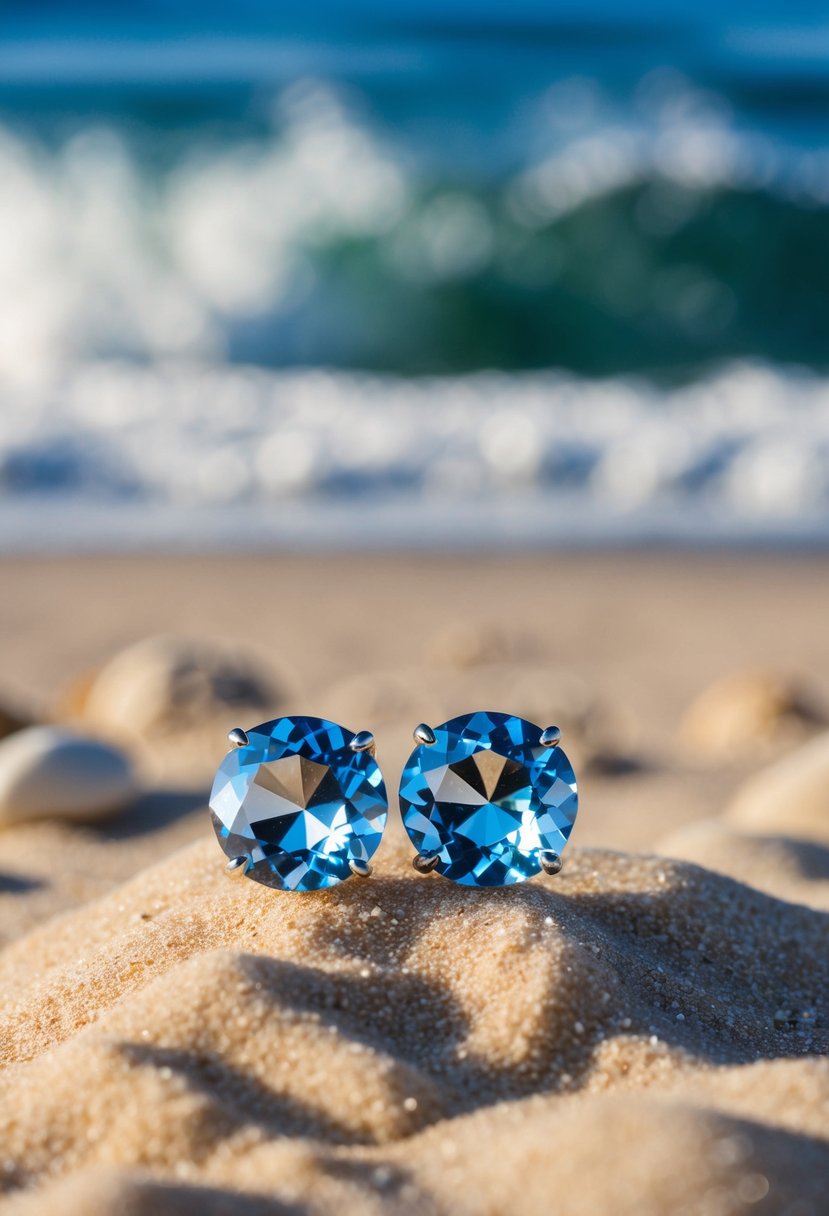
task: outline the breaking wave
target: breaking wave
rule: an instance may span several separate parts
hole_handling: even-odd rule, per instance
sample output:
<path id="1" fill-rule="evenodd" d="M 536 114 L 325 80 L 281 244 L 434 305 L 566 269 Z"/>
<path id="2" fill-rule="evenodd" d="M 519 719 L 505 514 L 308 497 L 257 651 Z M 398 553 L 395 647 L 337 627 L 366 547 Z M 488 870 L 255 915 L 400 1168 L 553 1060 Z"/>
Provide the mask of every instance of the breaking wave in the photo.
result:
<path id="1" fill-rule="evenodd" d="M 692 541 L 791 538 L 826 541 L 829 521 L 829 380 L 738 363 L 690 385 L 668 389 L 625 378 L 587 381 L 564 373 L 493 373 L 418 379 L 313 370 L 286 371 L 177 363 L 141 368 L 121 361 L 80 365 L 51 385 L 20 388 L 8 398 L 0 423 L 0 542 L 14 548 L 121 543 L 191 545 L 287 544 L 420 545 L 607 542 L 614 539 Z"/>
<path id="2" fill-rule="evenodd" d="M 278 96 L 266 131 L 222 142 L 195 137 L 165 156 L 150 154 L 115 125 L 83 127 L 60 141 L 0 131 L 0 381 L 25 381 L 83 359 L 117 357 L 147 362 L 175 356 L 271 366 L 315 365 L 411 374 L 558 367 L 589 374 L 691 375 L 713 360 L 747 357 L 825 367 L 829 362 L 829 148 L 793 148 L 738 126 L 711 99 L 661 77 L 647 87 L 657 96 L 643 115 L 597 109 L 590 82 L 562 82 L 537 102 L 518 164 L 508 170 L 455 172 L 435 159 L 426 162 L 337 91 L 315 81 L 294 83 Z"/>
<path id="3" fill-rule="evenodd" d="M 664 70 L 644 77 L 631 104 L 616 105 L 587 77 L 559 80 L 526 106 L 504 154 L 463 159 L 424 147 L 401 125 L 382 121 L 358 95 L 310 78 L 281 89 L 262 120 L 223 132 L 198 121 L 181 137 L 142 134 L 118 113 L 48 129 L 8 120 L 0 132 L 0 536 L 4 548 L 93 544 L 420 544 L 801 538 L 826 542 L 829 515 L 829 147 L 756 130 L 719 98 Z"/>

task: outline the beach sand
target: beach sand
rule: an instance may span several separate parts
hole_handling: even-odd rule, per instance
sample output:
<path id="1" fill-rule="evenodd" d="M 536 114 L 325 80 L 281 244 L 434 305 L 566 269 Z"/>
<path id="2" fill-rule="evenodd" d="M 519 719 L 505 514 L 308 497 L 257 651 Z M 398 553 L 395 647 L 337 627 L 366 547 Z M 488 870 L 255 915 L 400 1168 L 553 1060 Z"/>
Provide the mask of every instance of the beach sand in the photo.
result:
<path id="1" fill-rule="evenodd" d="M 45 820 L 0 831 L 0 1211 L 70 1215 L 452 1213 L 493 1216 L 546 1212 L 725 1216 L 746 1212 L 817 1216 L 829 1210 L 829 585 L 823 557 L 596 555 L 498 557 L 198 557 L 17 559 L 0 564 L 0 701 L 35 719 L 62 719 L 130 750 L 144 786 L 134 807 L 107 824 L 73 826 Z M 505 890 L 475 891 L 415 873 L 396 811 L 396 783 L 415 724 L 481 707 L 558 723 L 580 778 L 580 810 L 562 874 Z M 392 809 L 372 878 L 310 895 L 280 894 L 243 879 L 228 881 L 206 811 L 206 795 L 229 728 L 295 710 L 374 730 Z M 150 651 L 131 651 L 106 673 L 112 655 L 161 633 L 237 649 L 272 697 L 266 714 L 192 692 L 170 705 L 149 678 Z"/>

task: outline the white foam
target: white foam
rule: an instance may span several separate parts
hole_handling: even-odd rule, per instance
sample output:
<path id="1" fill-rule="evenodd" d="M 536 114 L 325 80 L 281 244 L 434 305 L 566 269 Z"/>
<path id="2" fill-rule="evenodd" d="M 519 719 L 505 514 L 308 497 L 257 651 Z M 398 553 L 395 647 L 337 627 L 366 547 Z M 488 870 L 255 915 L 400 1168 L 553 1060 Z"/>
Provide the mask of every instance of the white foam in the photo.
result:
<path id="1" fill-rule="evenodd" d="M 222 359 L 235 331 L 257 318 L 281 318 L 315 289 L 319 250 L 338 242 L 367 239 L 390 273 L 410 283 L 462 278 L 485 269 L 498 254 L 497 225 L 508 215 L 529 227 L 546 224 L 569 210 L 624 185 L 647 180 L 661 185 L 644 197 L 637 218 L 644 230 L 663 234 L 686 219 L 699 191 L 717 187 L 773 190 L 816 206 L 829 200 L 829 152 L 788 147 L 736 126 L 721 102 L 664 73 L 645 83 L 640 111 L 602 109 L 595 82 L 562 82 L 557 88 L 584 95 L 576 126 L 561 123 L 561 97 L 554 93 L 537 107 L 526 149 L 531 161 L 504 184 L 502 198 L 485 202 L 477 195 L 478 179 L 434 191 L 433 169 L 418 168 L 404 144 L 380 135 L 337 90 L 317 81 L 300 81 L 283 90 L 274 106 L 273 127 L 255 140 L 221 144 L 197 141 L 167 164 L 146 164 L 113 127 L 89 127 L 51 149 L 0 128 L 0 382 L 27 383 L 77 360 L 114 357 Z M 725 288 L 712 300 L 712 282 L 698 275 L 695 282 L 665 284 L 666 308 L 683 299 L 689 309 L 717 314 L 720 326 L 733 304 Z"/>
<path id="2" fill-rule="evenodd" d="M 227 327 L 236 319 L 278 312 L 288 299 L 295 305 L 311 272 L 313 246 L 329 239 L 381 235 L 394 224 L 406 197 L 406 180 L 398 159 L 352 117 L 334 92 L 321 85 L 306 83 L 287 88 L 278 103 L 273 134 L 263 140 L 185 154 L 163 174 L 143 168 L 116 131 L 103 127 L 81 131 L 52 153 L 0 129 L 0 380 L 27 381 L 75 359 L 126 354 L 152 359 L 172 356 L 219 357 L 224 351 Z"/>
<path id="3" fill-rule="evenodd" d="M 368 238 L 392 271 L 415 282 L 476 274 L 494 255 L 501 205 L 531 226 L 629 182 L 654 178 L 661 188 L 645 194 L 638 222 L 658 235 L 683 222 L 694 187 L 763 187 L 818 203 L 829 198 L 827 151 L 788 149 L 736 128 L 721 103 L 662 73 L 644 82 L 639 117 L 609 111 L 594 82 L 566 82 L 538 109 L 545 151 L 493 201 L 454 184 L 432 195 L 401 148 L 388 145 L 328 86 L 306 81 L 285 89 L 275 109 L 273 129 L 255 142 L 198 148 L 164 169 L 147 169 L 112 129 L 88 129 L 50 150 L 0 130 L 0 539 L 6 547 L 103 544 L 346 543 L 498 543 L 661 538 L 826 537 L 829 505 L 829 383 L 817 376 L 737 363 L 686 388 L 665 391 L 627 378 L 592 382 L 560 374 L 484 374 L 417 381 L 315 370 L 275 372 L 226 363 L 231 335 L 257 317 L 279 317 L 313 288 L 319 248 L 338 241 Z M 700 276 L 664 282 L 664 307 L 724 317 L 733 304 L 727 288 Z"/>
<path id="4" fill-rule="evenodd" d="M 829 539 L 829 383 L 820 377 L 737 363 L 690 387 L 664 391 L 629 380 L 584 381 L 560 374 L 490 374 L 423 380 L 312 371 L 278 372 L 200 363 L 166 363 L 143 369 L 125 362 L 97 362 L 77 365 L 52 382 L 7 392 L 0 420 L 0 535 L 8 546 L 40 546 L 57 540 L 69 544 L 111 543 L 120 532 L 138 542 L 223 543 L 227 538 L 216 512 L 258 543 L 320 540 L 341 530 L 357 542 L 368 532 L 391 543 L 445 543 L 496 540 L 504 531 L 512 540 L 551 541 L 648 537 L 709 539 L 790 536 Z"/>

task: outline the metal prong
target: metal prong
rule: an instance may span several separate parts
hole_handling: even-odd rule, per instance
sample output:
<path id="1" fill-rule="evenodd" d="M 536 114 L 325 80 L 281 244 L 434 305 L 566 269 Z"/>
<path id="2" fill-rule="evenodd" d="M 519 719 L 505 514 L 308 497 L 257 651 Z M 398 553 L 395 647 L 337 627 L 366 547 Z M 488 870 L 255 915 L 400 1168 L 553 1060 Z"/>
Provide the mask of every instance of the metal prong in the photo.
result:
<path id="1" fill-rule="evenodd" d="M 362 878 L 369 878 L 372 873 L 372 865 L 366 861 L 351 859 L 349 862 L 349 867 L 353 875 Z"/>
<path id="2" fill-rule="evenodd" d="M 364 730 L 354 735 L 349 745 L 350 749 L 356 753 L 368 751 L 373 756 L 376 749 L 374 736 L 370 731 Z"/>
<path id="3" fill-rule="evenodd" d="M 563 866 L 563 860 L 558 854 L 550 850 L 545 850 L 540 853 L 539 859 L 541 866 L 545 873 L 549 875 L 555 875 L 559 873 Z"/>
<path id="4" fill-rule="evenodd" d="M 420 874 L 427 874 L 434 870 L 439 861 L 439 854 L 417 854 L 412 860 L 412 867 Z"/>
<path id="5" fill-rule="evenodd" d="M 414 730 L 413 735 L 415 742 L 427 746 L 435 745 L 436 739 L 436 733 L 426 724 L 421 722 Z"/>
<path id="6" fill-rule="evenodd" d="M 245 874 L 250 864 L 250 857 L 242 855 L 232 858 L 227 864 L 225 868 L 226 874 L 231 877 L 238 877 Z"/>
<path id="7" fill-rule="evenodd" d="M 249 741 L 247 733 L 241 727 L 236 727 L 229 731 L 228 738 L 229 742 L 238 748 L 244 747 L 248 745 Z"/>
<path id="8" fill-rule="evenodd" d="M 553 748 L 559 745 L 561 737 L 561 731 L 559 727 L 555 726 L 550 726 L 541 733 L 540 740 L 541 746 L 548 748 Z"/>

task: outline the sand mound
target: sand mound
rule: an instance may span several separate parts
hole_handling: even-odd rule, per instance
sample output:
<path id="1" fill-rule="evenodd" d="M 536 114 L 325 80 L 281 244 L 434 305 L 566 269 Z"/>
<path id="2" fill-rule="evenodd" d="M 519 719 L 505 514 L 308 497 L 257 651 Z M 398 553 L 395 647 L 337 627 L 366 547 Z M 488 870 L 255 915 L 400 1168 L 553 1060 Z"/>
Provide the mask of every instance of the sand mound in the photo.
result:
<path id="1" fill-rule="evenodd" d="M 119 1172 L 99 1166 L 8 1206 L 14 1214 L 60 1211 L 63 1216 L 166 1216 L 294 1216 L 306 1212 L 393 1213 L 534 1213 L 553 1210 L 574 1216 L 594 1216 L 598 1212 L 653 1216 L 682 1211 L 730 1214 L 758 1211 L 822 1213 L 829 1159 L 827 1144 L 758 1122 L 666 1098 L 615 1096 L 531 1100 L 495 1107 L 430 1128 L 384 1151 L 339 1149 L 289 1140 L 227 1145 L 205 1166 L 191 1172 L 210 1175 L 213 1184 L 186 1180 L 188 1169 L 180 1168 L 163 1179 L 139 1168 Z M 243 1193 L 228 1190 L 241 1180 Z"/>
<path id="2" fill-rule="evenodd" d="M 776 897 L 826 911 L 829 907 L 829 735 L 824 734 L 776 763 L 759 769 L 739 790 L 722 818 L 696 820 L 667 835 L 657 846 L 660 853 L 696 863 L 751 885 Z"/>
<path id="3" fill-rule="evenodd" d="M 809 839 L 829 844 L 829 733 L 825 733 L 775 764 L 760 770 L 738 792 L 726 814 L 733 825 L 749 831 Z"/>
<path id="4" fill-rule="evenodd" d="M 829 1049 L 827 917 L 682 862 L 576 850 L 562 876 L 504 891 L 471 891 L 410 873 L 406 850 L 391 840 L 380 877 L 308 896 L 274 894 L 250 882 L 225 880 L 214 842 L 191 846 L 101 899 L 44 926 L 7 949 L 0 959 L 0 990 L 9 994 L 2 1017 L 1 1136 L 9 1210 L 77 1213 L 420 1211 L 537 1212 L 549 1206 L 552 1187 L 561 1212 L 666 1212 L 720 1195 L 719 1212 L 737 1212 L 762 1199 L 813 1201 L 829 1183 L 829 1145 L 813 1138 L 829 1127 L 829 1075 L 808 1058 Z"/>
<path id="5" fill-rule="evenodd" d="M 824 844 L 781 836 L 754 835 L 737 831 L 721 820 L 711 819 L 689 824 L 673 833 L 659 844 L 659 852 L 671 857 L 691 861 L 755 887 L 777 898 L 799 903 L 818 909 L 829 910 L 829 849 Z"/>
<path id="6" fill-rule="evenodd" d="M 790 743 L 800 743 L 809 733 L 826 726 L 826 713 L 816 692 L 800 679 L 765 670 L 730 673 L 711 684 L 692 702 L 681 723 L 680 736 L 684 745 L 696 758 L 727 759 L 742 755 L 755 757 L 760 752 L 768 752 Z"/>

